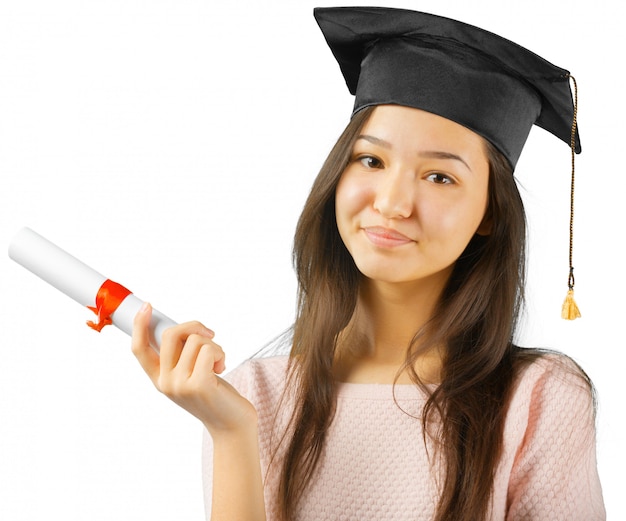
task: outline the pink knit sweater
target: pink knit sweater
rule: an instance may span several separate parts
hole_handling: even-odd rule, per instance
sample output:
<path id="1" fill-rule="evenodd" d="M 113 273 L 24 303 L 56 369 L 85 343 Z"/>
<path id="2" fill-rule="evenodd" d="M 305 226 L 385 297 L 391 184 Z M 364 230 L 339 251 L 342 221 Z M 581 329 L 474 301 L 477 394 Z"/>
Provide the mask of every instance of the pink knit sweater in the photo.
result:
<path id="1" fill-rule="evenodd" d="M 330 428 L 322 458 L 312 482 L 299 506 L 297 521 L 429 521 L 433 519 L 438 496 L 437 485 L 442 467 L 430 464 L 423 440 L 420 416 L 425 400 L 423 393 L 413 385 L 395 386 L 395 397 L 402 410 L 394 402 L 391 385 L 345 384 L 339 386 L 336 416 Z M 490 521 L 597 521 L 606 518 L 596 464 L 593 408 L 589 391 L 574 373 L 569 359 L 550 355 L 532 364 L 520 375 L 506 420 L 504 450 L 495 479 Z M 270 454 L 271 432 L 279 399 L 285 383 L 286 356 L 248 361 L 230 373 L 226 378 L 256 406 L 259 416 L 262 467 L 266 482 L 265 491 L 267 519 L 271 521 L 276 517 L 275 498 L 278 480 L 277 471 L 266 472 Z M 203 477 L 207 519 L 211 518 L 212 450 L 210 437 L 205 432 L 203 451 Z M 278 412 L 278 430 L 286 425 L 291 408 L 290 403 L 283 403 Z"/>

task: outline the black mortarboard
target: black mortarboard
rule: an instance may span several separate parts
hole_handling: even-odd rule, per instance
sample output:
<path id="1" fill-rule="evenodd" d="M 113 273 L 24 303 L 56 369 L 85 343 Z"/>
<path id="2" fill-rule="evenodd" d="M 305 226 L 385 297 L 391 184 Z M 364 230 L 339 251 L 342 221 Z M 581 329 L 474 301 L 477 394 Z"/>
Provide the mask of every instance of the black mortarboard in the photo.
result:
<path id="1" fill-rule="evenodd" d="M 354 113 L 366 106 L 384 104 L 398 104 L 423 109 L 459 123 L 486 138 L 502 152 L 514 168 L 533 124 L 540 126 L 570 144 L 574 111 L 568 71 L 555 66 L 527 49 L 488 31 L 451 19 L 410 10 L 372 7 L 315 8 L 315 17 L 341 69 L 350 92 L 356 95 Z M 580 153 L 580 142 L 576 131 L 575 149 Z"/>

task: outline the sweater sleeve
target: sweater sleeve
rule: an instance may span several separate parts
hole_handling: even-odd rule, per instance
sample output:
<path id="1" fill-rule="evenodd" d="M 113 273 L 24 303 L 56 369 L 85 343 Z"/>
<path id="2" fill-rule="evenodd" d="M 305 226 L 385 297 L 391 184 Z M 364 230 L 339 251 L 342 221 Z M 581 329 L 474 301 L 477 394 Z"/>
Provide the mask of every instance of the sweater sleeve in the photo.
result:
<path id="1" fill-rule="evenodd" d="M 514 461 L 509 482 L 506 521 L 604 521 L 606 517 L 597 469 L 595 442 L 595 410 L 592 392 L 577 366 L 563 357 L 550 357 L 542 364 L 543 370 L 533 382 L 530 390 L 530 400 L 526 402 L 528 419 L 526 429 Z"/>

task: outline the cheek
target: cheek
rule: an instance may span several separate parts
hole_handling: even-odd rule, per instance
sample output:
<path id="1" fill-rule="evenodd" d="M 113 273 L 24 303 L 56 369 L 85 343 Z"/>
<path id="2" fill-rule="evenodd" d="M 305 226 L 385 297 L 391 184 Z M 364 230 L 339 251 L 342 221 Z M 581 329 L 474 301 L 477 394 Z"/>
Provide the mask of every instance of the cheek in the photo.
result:
<path id="1" fill-rule="evenodd" d="M 486 207 L 486 199 L 477 194 L 476 198 L 464 198 L 460 200 L 451 200 L 441 201 L 433 200 L 425 201 L 421 209 L 421 221 L 424 225 L 424 230 L 432 237 L 436 236 L 450 243 L 455 243 L 455 247 L 463 249 L 474 235 L 484 218 Z"/>
<path id="2" fill-rule="evenodd" d="M 337 186 L 335 200 L 335 207 L 338 223 L 344 223 L 364 210 L 371 206 L 373 199 L 373 189 L 363 182 L 358 182 L 350 176 L 344 175 Z"/>

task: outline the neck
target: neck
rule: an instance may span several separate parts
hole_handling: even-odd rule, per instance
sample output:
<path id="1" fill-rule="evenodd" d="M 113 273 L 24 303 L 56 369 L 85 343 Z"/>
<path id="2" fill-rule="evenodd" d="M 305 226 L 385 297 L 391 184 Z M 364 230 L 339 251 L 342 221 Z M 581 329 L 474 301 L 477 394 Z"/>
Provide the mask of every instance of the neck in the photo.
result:
<path id="1" fill-rule="evenodd" d="M 366 368 L 375 372 L 386 368 L 388 374 L 393 369 L 394 376 L 405 361 L 408 347 L 416 334 L 431 319 L 450 273 L 445 273 L 430 278 L 408 283 L 389 283 L 364 278 L 361 284 L 357 304 L 353 318 L 342 334 L 339 351 L 344 379 L 350 380 L 348 374 L 354 374 L 355 368 Z M 420 354 L 415 368 L 420 378 L 430 381 L 436 381 L 441 364 L 441 352 L 431 350 Z"/>

